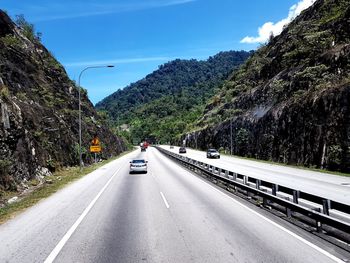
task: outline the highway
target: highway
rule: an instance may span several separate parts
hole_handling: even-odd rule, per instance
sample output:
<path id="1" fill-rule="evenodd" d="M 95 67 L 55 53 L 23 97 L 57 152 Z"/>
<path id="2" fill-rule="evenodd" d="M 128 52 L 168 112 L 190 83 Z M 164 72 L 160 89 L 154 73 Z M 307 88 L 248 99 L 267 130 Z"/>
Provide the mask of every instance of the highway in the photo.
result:
<path id="1" fill-rule="evenodd" d="M 225 192 L 188 171 L 172 161 L 153 148 L 149 148 L 146 152 L 135 151 L 116 160 L 75 182 L 6 223 L 0 226 L 0 262 L 184 262 L 309 262 L 341 262 L 350 258 L 349 254 L 309 233 L 296 227 L 269 213 Z M 134 158 L 145 158 L 149 163 L 149 172 L 145 174 L 129 174 L 129 161 Z"/>
<path id="2" fill-rule="evenodd" d="M 348 177 L 340 176 L 327 173 L 323 173 L 302 169 L 279 165 L 249 160 L 225 155 L 221 155 L 221 159 L 210 159 L 206 158 L 206 152 L 187 148 L 187 153 L 182 155 L 218 167 L 238 173 L 284 186 L 309 193 L 346 204 L 350 205 L 350 176 Z M 179 146 L 171 150 L 169 146 L 163 145 L 161 147 L 167 150 L 178 153 Z"/>

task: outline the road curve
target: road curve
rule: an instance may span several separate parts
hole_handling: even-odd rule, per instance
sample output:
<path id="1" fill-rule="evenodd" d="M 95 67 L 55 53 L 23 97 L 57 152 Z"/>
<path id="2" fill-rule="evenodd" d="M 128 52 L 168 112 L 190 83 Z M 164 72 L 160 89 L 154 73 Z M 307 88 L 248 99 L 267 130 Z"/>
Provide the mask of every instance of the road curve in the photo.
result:
<path id="1" fill-rule="evenodd" d="M 230 196 L 194 175 L 164 156 L 153 147 L 142 153 L 136 151 L 99 169 L 95 172 L 76 182 L 0 227 L 0 262 L 92 262 L 315 262 L 343 262 L 339 259 L 350 258 L 348 254 L 285 222 L 235 197 Z M 149 173 L 129 175 L 128 170 L 128 160 L 138 157 L 145 158 L 149 161 Z"/>
<path id="2" fill-rule="evenodd" d="M 284 186 L 309 193 L 346 204 L 350 205 L 350 177 L 339 176 L 331 174 L 323 173 L 301 169 L 285 166 L 254 161 L 230 156 L 222 155 L 220 159 L 208 159 L 205 152 L 187 148 L 187 152 L 184 156 L 228 170 Z M 178 153 L 179 146 L 171 150 L 169 146 L 163 145 L 160 147 L 173 152 Z"/>

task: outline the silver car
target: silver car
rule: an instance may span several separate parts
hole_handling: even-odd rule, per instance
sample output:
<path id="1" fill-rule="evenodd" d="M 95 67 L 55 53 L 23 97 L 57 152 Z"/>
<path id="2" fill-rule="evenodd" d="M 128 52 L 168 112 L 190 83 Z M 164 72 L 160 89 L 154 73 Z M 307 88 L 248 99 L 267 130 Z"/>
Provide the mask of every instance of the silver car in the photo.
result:
<path id="1" fill-rule="evenodd" d="M 215 149 L 208 149 L 207 154 L 207 158 L 215 158 L 219 159 L 220 157 L 220 153 Z"/>
<path id="2" fill-rule="evenodd" d="M 135 173 L 147 173 L 147 163 L 149 162 L 143 159 L 136 159 L 131 161 L 130 162 L 130 170 L 129 172 L 130 174 Z"/>

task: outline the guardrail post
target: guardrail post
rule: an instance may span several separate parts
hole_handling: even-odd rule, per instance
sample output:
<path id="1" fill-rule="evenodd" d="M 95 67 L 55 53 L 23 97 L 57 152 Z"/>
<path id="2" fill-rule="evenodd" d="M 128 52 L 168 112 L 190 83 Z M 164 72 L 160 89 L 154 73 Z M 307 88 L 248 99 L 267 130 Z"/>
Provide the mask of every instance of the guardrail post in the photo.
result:
<path id="1" fill-rule="evenodd" d="M 286 210 L 286 214 L 289 219 L 292 215 L 292 212 L 290 208 L 287 207 Z"/>
<path id="2" fill-rule="evenodd" d="M 316 226 L 317 232 L 320 232 L 318 233 L 322 232 L 322 223 L 320 221 L 316 221 Z"/>
<path id="3" fill-rule="evenodd" d="M 272 195 L 276 196 L 278 191 L 278 185 L 277 184 L 273 184 L 272 187 Z"/>
<path id="4" fill-rule="evenodd" d="M 268 206 L 268 199 L 264 197 L 263 198 L 263 206 L 266 207 Z"/>
<path id="5" fill-rule="evenodd" d="M 300 196 L 300 192 L 297 190 L 293 190 L 293 203 L 294 203 L 298 204 L 298 200 Z"/>
<path id="6" fill-rule="evenodd" d="M 233 180 L 235 180 L 236 182 L 237 178 L 237 173 L 233 172 Z"/>
<path id="7" fill-rule="evenodd" d="M 248 180 L 248 176 L 245 176 L 244 174 L 243 179 L 243 184 L 247 185 Z"/>
<path id="8" fill-rule="evenodd" d="M 323 201 L 322 199 L 323 207 L 323 214 L 329 215 L 330 204 L 330 200 L 328 199 L 324 199 Z"/>
<path id="9" fill-rule="evenodd" d="M 225 170 L 225 177 L 228 178 L 229 178 L 229 171 L 227 170 Z"/>
<path id="10" fill-rule="evenodd" d="M 256 189 L 260 190 L 261 182 L 262 181 L 257 179 L 256 182 Z"/>

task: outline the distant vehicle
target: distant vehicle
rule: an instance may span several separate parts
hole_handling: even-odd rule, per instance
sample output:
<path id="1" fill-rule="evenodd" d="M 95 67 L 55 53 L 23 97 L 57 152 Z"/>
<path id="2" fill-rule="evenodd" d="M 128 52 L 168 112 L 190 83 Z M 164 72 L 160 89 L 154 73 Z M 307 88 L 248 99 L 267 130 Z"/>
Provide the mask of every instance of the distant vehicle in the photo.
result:
<path id="1" fill-rule="evenodd" d="M 140 143 L 140 147 L 145 147 L 147 149 L 149 147 L 149 143 L 146 141 Z"/>
<path id="2" fill-rule="evenodd" d="M 131 161 L 130 162 L 130 170 L 129 172 L 130 174 L 135 173 L 147 173 L 147 161 L 143 159 L 136 159 Z"/>
<path id="3" fill-rule="evenodd" d="M 207 152 L 207 158 L 215 158 L 220 159 L 220 153 L 215 149 L 208 149 Z"/>
<path id="4" fill-rule="evenodd" d="M 147 148 L 143 146 L 141 146 L 141 152 L 146 151 Z"/>
<path id="5" fill-rule="evenodd" d="M 186 153 L 186 148 L 184 147 L 180 147 L 179 149 L 179 153 Z"/>
<path id="6" fill-rule="evenodd" d="M 174 149 L 174 146 L 172 145 L 170 145 L 170 149 Z"/>

